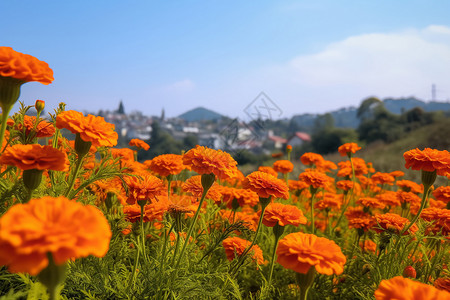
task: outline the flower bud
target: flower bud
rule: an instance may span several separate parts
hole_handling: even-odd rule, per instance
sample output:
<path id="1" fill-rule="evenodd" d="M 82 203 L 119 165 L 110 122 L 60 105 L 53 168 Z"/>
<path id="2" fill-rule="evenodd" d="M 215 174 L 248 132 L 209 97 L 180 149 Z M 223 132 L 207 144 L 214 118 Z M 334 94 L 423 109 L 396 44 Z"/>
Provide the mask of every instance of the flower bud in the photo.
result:
<path id="1" fill-rule="evenodd" d="M 40 113 L 44 110 L 45 106 L 45 101 L 41 100 L 36 100 L 35 105 L 35 109 L 36 109 L 38 113 Z"/>
<path id="2" fill-rule="evenodd" d="M 408 278 L 416 278 L 416 271 L 412 266 L 409 266 L 405 267 L 405 268 L 403 272 L 403 277 Z"/>

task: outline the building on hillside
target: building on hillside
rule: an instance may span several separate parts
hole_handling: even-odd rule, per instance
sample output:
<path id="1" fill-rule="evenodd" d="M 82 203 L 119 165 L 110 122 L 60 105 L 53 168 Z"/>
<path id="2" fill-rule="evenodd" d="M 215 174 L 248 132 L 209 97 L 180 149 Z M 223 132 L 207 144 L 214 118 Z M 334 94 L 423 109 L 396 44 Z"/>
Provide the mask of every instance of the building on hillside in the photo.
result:
<path id="1" fill-rule="evenodd" d="M 270 144 L 274 149 L 282 149 L 287 142 L 287 139 L 283 138 L 284 137 L 277 136 L 273 134 L 273 130 L 269 130 L 267 136 L 266 144 Z"/>
<path id="2" fill-rule="evenodd" d="M 298 146 L 302 145 L 307 142 L 311 142 L 311 138 L 309 134 L 302 132 L 295 132 L 295 134 L 289 138 L 287 140 L 287 144 L 293 146 Z"/>

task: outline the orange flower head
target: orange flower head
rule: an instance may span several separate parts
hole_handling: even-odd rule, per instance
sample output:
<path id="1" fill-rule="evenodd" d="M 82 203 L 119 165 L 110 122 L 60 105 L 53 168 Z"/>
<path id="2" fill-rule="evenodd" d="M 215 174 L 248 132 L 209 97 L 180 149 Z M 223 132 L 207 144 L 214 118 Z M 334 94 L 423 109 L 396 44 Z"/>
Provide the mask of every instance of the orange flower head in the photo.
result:
<path id="1" fill-rule="evenodd" d="M 27 145 L 18 144 L 8 147 L 0 157 L 0 164 L 11 165 L 15 166 L 23 170 L 28 170 L 32 169 L 43 170 L 68 171 L 69 167 L 69 162 L 66 153 L 63 152 L 50 146 L 43 146 L 36 144 L 29 144 Z"/>
<path id="2" fill-rule="evenodd" d="M 402 177 L 406 174 L 403 172 L 398 170 L 396 171 L 390 172 L 389 174 L 395 178 L 400 177 Z"/>
<path id="3" fill-rule="evenodd" d="M 400 200 L 398 197 L 396 192 L 390 191 L 386 191 L 382 193 L 377 195 L 376 198 L 381 202 L 387 206 L 394 207 L 400 206 L 401 204 Z"/>
<path id="4" fill-rule="evenodd" d="M 99 209 L 90 205 L 84 205 L 61 196 L 56 198 L 52 197 L 45 197 L 38 199 L 32 199 L 26 204 L 17 204 L 10 208 L 0 219 L 0 265 L 8 265 L 11 272 L 25 272 L 33 275 L 37 274 L 48 265 L 47 252 L 51 253 L 57 265 L 63 264 L 66 260 L 93 255 L 101 258 L 108 252 L 110 239 L 112 234 L 107 220 Z"/>
<path id="5" fill-rule="evenodd" d="M 151 201 L 157 196 L 163 195 L 166 189 L 162 181 L 158 178 L 152 175 L 148 174 L 143 174 L 139 177 L 127 177 L 125 180 L 128 186 L 129 190 L 129 195 L 127 201 L 128 204 L 134 204 L 142 200 L 147 200 Z"/>
<path id="6" fill-rule="evenodd" d="M 190 193 L 193 197 L 199 198 L 202 196 L 203 192 L 203 187 L 201 181 L 201 175 L 196 175 L 187 179 L 182 185 L 183 192 L 184 191 Z M 222 195 L 220 188 L 215 182 L 210 188 L 207 193 L 205 197 L 214 201 L 217 203 L 219 203 L 221 199 Z"/>
<path id="7" fill-rule="evenodd" d="M 377 172 L 371 176 L 371 179 L 374 184 L 384 184 L 393 185 L 394 180 L 395 182 L 395 177 L 388 173 Z"/>
<path id="8" fill-rule="evenodd" d="M 333 179 L 322 172 L 312 170 L 310 171 L 304 172 L 299 175 L 299 180 L 304 182 L 311 186 L 312 186 L 317 189 L 318 188 L 325 188 L 329 186 Z"/>
<path id="9" fill-rule="evenodd" d="M 227 153 L 220 150 L 216 150 L 212 149 L 202 146 L 197 145 L 196 147 L 190 150 L 183 155 L 183 163 L 191 167 L 193 171 L 197 172 L 199 174 L 215 174 L 219 179 L 224 180 L 230 178 L 235 177 L 236 173 L 236 168 L 237 162 Z"/>
<path id="10" fill-rule="evenodd" d="M 180 173 L 185 167 L 183 164 L 183 159 L 181 155 L 171 154 L 163 154 L 165 155 L 160 155 L 156 157 L 151 160 L 149 166 L 150 170 L 157 174 L 161 176 L 166 177 L 170 175 L 175 175 Z"/>
<path id="11" fill-rule="evenodd" d="M 424 209 L 421 213 L 420 218 L 426 221 L 431 223 L 427 230 L 429 232 L 436 234 L 440 233 L 444 236 L 450 235 L 450 209 L 442 209 L 434 207 L 430 207 Z"/>
<path id="12" fill-rule="evenodd" d="M 433 286 L 429 285 L 407 278 L 401 276 L 397 276 L 387 280 L 382 280 L 374 294 L 376 300 L 422 300 L 430 299 L 450 300 L 450 293 L 443 291 L 439 290 Z"/>
<path id="13" fill-rule="evenodd" d="M 329 209 L 334 209 L 338 210 L 340 209 L 343 202 L 343 196 L 342 194 L 328 193 L 324 193 L 323 198 L 315 203 L 314 207 L 320 210 Z"/>
<path id="14" fill-rule="evenodd" d="M 353 157 L 355 158 L 352 158 L 353 166 L 354 166 L 355 176 L 364 175 L 368 173 L 369 171 L 367 165 L 363 159 L 357 157 Z M 348 160 L 341 162 L 338 163 L 339 170 L 337 174 L 338 177 L 347 177 L 345 176 L 351 177 L 352 175 L 352 171 L 351 162 Z"/>
<path id="15" fill-rule="evenodd" d="M 188 195 L 184 195 L 172 194 L 168 200 L 168 212 L 173 215 L 180 214 L 185 214 L 189 216 L 193 216 L 198 207 L 198 204 L 195 204 L 196 200 L 197 199 L 193 197 Z"/>
<path id="16" fill-rule="evenodd" d="M 56 127 L 60 129 L 65 128 L 75 134 L 80 134 L 81 139 L 86 142 L 91 142 L 93 146 L 98 147 L 104 146 L 107 147 L 112 147 L 117 145 L 118 135 L 114 130 L 115 126 L 112 124 L 105 121 L 103 117 L 97 117 L 92 115 L 84 116 L 79 112 L 71 110 L 61 112 L 56 118 Z"/>
<path id="17" fill-rule="evenodd" d="M 258 167 L 258 171 L 259 171 L 270 174 L 271 175 L 275 177 L 279 176 L 278 175 L 277 171 L 275 171 L 272 167 L 268 166 L 260 166 Z"/>
<path id="18" fill-rule="evenodd" d="M 23 120 L 23 124 L 18 124 L 14 127 L 20 131 L 24 130 L 26 135 L 28 136 L 33 131 L 35 132 L 36 136 L 36 137 L 40 138 L 41 137 L 51 137 L 55 133 L 55 129 L 52 123 L 42 120 L 41 118 L 35 129 L 36 117 L 32 116 L 25 115 Z M 12 120 L 11 121 L 12 125 L 14 124 Z M 9 121 L 8 124 L 9 126 Z"/>
<path id="19" fill-rule="evenodd" d="M 251 242 L 237 237 L 230 237 L 225 239 L 224 239 L 222 243 L 228 260 L 231 261 L 235 258 L 235 254 L 239 256 L 245 251 L 248 246 L 250 246 Z M 265 264 L 265 262 L 262 251 L 258 245 L 253 245 L 249 252 L 253 260 L 258 264 Z"/>
<path id="20" fill-rule="evenodd" d="M 163 197 L 158 197 L 158 201 L 154 201 L 144 206 L 144 215 L 143 222 L 162 221 L 165 213 L 168 211 L 169 205 L 167 198 Z M 132 205 L 124 205 L 123 209 L 126 220 L 133 223 L 140 221 L 141 212 L 141 208 L 137 203 Z"/>
<path id="21" fill-rule="evenodd" d="M 396 185 L 402 189 L 404 191 L 408 192 L 412 192 L 416 194 L 423 193 L 423 185 L 420 185 L 412 181 L 406 180 L 400 180 L 396 182 Z"/>
<path id="22" fill-rule="evenodd" d="M 124 160 L 133 162 L 134 160 L 134 154 L 132 149 L 126 148 L 111 148 L 110 150 L 113 158 L 120 158 L 122 162 Z"/>
<path id="23" fill-rule="evenodd" d="M 324 159 L 320 154 L 318 154 L 311 152 L 306 152 L 308 153 L 304 153 L 300 158 L 301 162 L 305 165 L 316 165 L 321 163 L 325 160 Z"/>
<path id="24" fill-rule="evenodd" d="M 321 274 L 330 275 L 334 274 L 338 275 L 342 273 L 346 262 L 346 258 L 339 247 L 334 241 L 311 234 L 307 234 L 299 232 L 295 232 L 287 235 L 279 241 L 278 248 L 276 252 L 278 257 L 277 262 L 281 264 L 285 268 L 293 270 L 296 272 L 306 274 L 311 267 L 315 267 L 316 271 Z"/>
<path id="25" fill-rule="evenodd" d="M 350 180 L 341 180 L 337 182 L 336 183 L 336 187 L 344 191 L 348 191 L 353 188 L 353 182 Z"/>
<path id="26" fill-rule="evenodd" d="M 439 175 L 446 176 L 447 173 L 450 173 L 450 153 L 446 150 L 440 151 L 435 149 L 425 148 L 424 150 L 420 150 L 416 148 L 417 149 L 410 150 L 404 153 L 405 163 L 405 168 L 410 168 L 414 170 L 421 170 L 425 171 L 430 172 L 436 171 L 436 174 Z"/>
<path id="27" fill-rule="evenodd" d="M 446 291 L 450 293 L 450 277 L 448 278 L 442 278 L 442 277 L 435 280 L 433 285 L 438 289 L 444 291 Z"/>
<path id="28" fill-rule="evenodd" d="M 272 196 L 276 198 L 281 198 L 288 199 L 289 196 L 288 187 L 284 181 L 273 176 L 267 173 L 259 171 L 255 171 L 247 176 L 243 183 L 243 187 L 251 190 L 257 193 L 259 197 L 264 198 L 268 198 Z"/>
<path id="29" fill-rule="evenodd" d="M 347 156 L 347 155 L 356 153 L 356 152 L 362 148 L 355 143 L 345 143 L 338 148 L 338 152 L 339 152 L 341 156 Z"/>
<path id="30" fill-rule="evenodd" d="M 440 187 L 439 187 L 433 191 L 433 195 L 436 199 L 445 203 L 449 203 L 450 201 L 450 186 L 442 186 Z"/>
<path id="31" fill-rule="evenodd" d="M 283 226 L 289 225 L 298 226 L 301 224 L 306 224 L 307 220 L 300 209 L 295 206 L 291 205 L 287 205 L 280 203 L 270 203 L 267 207 L 262 221 L 264 225 L 270 227 L 274 227 L 278 222 L 278 225 Z M 260 210 L 259 216 L 261 212 Z"/>
<path id="32" fill-rule="evenodd" d="M 288 180 L 288 182 L 289 190 L 292 191 L 302 190 L 309 187 L 309 185 L 302 181 L 296 180 Z"/>
<path id="33" fill-rule="evenodd" d="M 131 139 L 129 143 L 129 146 L 136 147 L 140 149 L 144 149 L 146 151 L 150 149 L 150 146 L 145 142 L 139 139 Z"/>
<path id="34" fill-rule="evenodd" d="M 374 216 L 377 222 L 373 228 L 377 233 L 385 231 L 392 231 L 395 233 L 399 233 L 409 224 L 409 220 L 398 215 L 393 213 L 387 213 L 383 214 L 378 214 Z M 419 230 L 416 224 L 413 224 L 405 234 L 404 232 L 405 236 L 409 232 L 413 234 Z"/>
<path id="35" fill-rule="evenodd" d="M 402 191 L 401 190 L 396 192 L 397 198 L 401 203 L 413 203 L 420 204 L 421 202 L 421 198 L 416 194 L 415 193 Z"/>
<path id="36" fill-rule="evenodd" d="M 44 110 L 45 106 L 45 101 L 41 100 L 36 100 L 35 103 L 35 108 L 38 113 L 42 112 Z"/>
<path id="37" fill-rule="evenodd" d="M 25 82 L 29 82 L 36 81 L 46 85 L 50 84 L 54 80 L 53 75 L 53 71 L 46 62 L 39 60 L 33 56 L 14 51 L 11 47 L 0 47 L 0 76 L 13 78 Z"/>
<path id="38" fill-rule="evenodd" d="M 229 209 L 232 209 L 234 199 L 240 207 L 248 206 L 252 207 L 257 205 L 259 203 L 259 199 L 258 195 L 254 192 L 248 189 L 241 189 L 230 187 L 224 186 L 220 186 L 220 191 L 222 195 L 222 201 L 226 204 Z"/>
<path id="39" fill-rule="evenodd" d="M 376 223 L 374 217 L 367 213 L 363 211 L 363 209 L 359 207 L 349 207 L 345 213 L 346 218 L 347 216 L 348 222 L 348 227 L 351 228 L 362 229 L 365 231 L 367 231 L 373 227 Z"/>
<path id="40" fill-rule="evenodd" d="M 273 163 L 273 168 L 276 172 L 284 174 L 291 173 L 294 167 L 292 163 L 288 160 L 278 160 Z"/>

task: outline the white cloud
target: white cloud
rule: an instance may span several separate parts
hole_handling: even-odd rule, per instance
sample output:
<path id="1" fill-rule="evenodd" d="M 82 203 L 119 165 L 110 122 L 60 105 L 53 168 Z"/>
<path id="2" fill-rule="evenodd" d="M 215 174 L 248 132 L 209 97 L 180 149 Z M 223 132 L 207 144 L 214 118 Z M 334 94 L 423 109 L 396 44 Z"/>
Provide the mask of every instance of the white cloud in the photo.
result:
<path id="1" fill-rule="evenodd" d="M 191 91 L 195 88 L 195 84 L 192 80 L 188 79 L 184 79 L 167 85 L 163 87 L 163 90 L 170 92 L 186 92 Z"/>
<path id="2" fill-rule="evenodd" d="M 303 104 L 314 104 L 316 109 L 305 108 L 304 111 L 324 111 L 345 106 L 353 105 L 357 106 L 365 97 L 374 95 L 382 98 L 412 96 L 427 100 L 431 98 L 431 84 L 436 84 L 438 91 L 438 99 L 447 101 L 450 97 L 450 27 L 435 25 L 431 25 L 421 30 L 411 29 L 398 32 L 384 33 L 374 33 L 352 36 L 340 41 L 330 44 L 321 51 L 313 54 L 299 56 L 282 65 L 274 66 L 264 71 L 265 75 L 259 75 L 258 81 L 266 84 L 268 93 L 272 93 L 279 97 L 286 111 L 299 111 L 293 108 L 293 104 L 299 104 L 298 99 L 304 99 Z"/>

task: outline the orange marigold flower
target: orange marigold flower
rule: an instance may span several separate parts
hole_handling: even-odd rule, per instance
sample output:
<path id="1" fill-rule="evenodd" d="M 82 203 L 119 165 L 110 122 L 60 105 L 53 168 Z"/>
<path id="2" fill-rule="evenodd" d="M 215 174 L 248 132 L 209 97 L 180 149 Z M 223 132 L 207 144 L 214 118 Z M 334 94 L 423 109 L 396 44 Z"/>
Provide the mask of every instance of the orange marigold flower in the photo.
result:
<path id="1" fill-rule="evenodd" d="M 350 180 L 341 180 L 337 182 L 336 183 L 336 187 L 339 189 L 346 191 L 351 190 L 349 189 L 353 188 L 353 182 Z"/>
<path id="2" fill-rule="evenodd" d="M 290 173 L 293 169 L 294 167 L 292 163 L 288 160 L 278 160 L 273 163 L 273 168 L 276 172 L 284 174 Z"/>
<path id="3" fill-rule="evenodd" d="M 165 155 L 160 155 L 152 159 L 148 165 L 150 170 L 161 176 L 166 177 L 170 175 L 175 175 L 180 173 L 185 167 L 183 164 L 183 158 L 181 155 L 171 154 L 163 154 Z"/>
<path id="4" fill-rule="evenodd" d="M 276 152 L 278 153 L 273 153 L 271 154 L 272 158 L 278 158 L 283 157 L 284 154 L 281 152 Z"/>
<path id="5" fill-rule="evenodd" d="M 346 262 L 346 258 L 339 247 L 334 241 L 311 234 L 296 232 L 287 235 L 279 241 L 278 248 L 276 252 L 278 257 L 277 262 L 281 264 L 283 267 L 305 274 L 309 271 L 310 267 L 315 267 L 316 271 L 321 274 L 330 275 L 334 274 L 338 275 L 342 273 Z"/>
<path id="6" fill-rule="evenodd" d="M 362 229 L 365 231 L 367 231 L 373 227 L 376 223 L 374 217 L 367 213 L 363 211 L 363 209 L 359 207 L 349 207 L 345 213 L 346 218 L 347 216 L 348 222 L 348 227 L 351 228 Z"/>
<path id="7" fill-rule="evenodd" d="M 235 177 L 237 166 L 236 168 L 237 163 L 229 154 L 220 150 L 216 150 L 212 149 L 202 146 L 197 145 L 196 147 L 190 150 L 183 155 L 183 163 L 190 166 L 192 170 L 200 174 L 215 174 L 219 179 L 224 180 L 228 178 Z"/>
<path id="8" fill-rule="evenodd" d="M 255 206 L 259 203 L 259 199 L 258 195 L 254 192 L 248 189 L 241 189 L 230 187 L 224 186 L 220 186 L 220 191 L 222 194 L 222 202 L 226 203 L 227 207 L 231 209 L 233 205 L 234 199 L 240 207 L 247 206 L 251 207 Z"/>
<path id="9" fill-rule="evenodd" d="M 432 286 L 400 276 L 397 276 L 388 280 L 382 280 L 374 294 L 376 300 L 393 300 L 391 299 L 400 300 L 430 300 L 435 299 L 446 300 L 450 300 L 450 293 L 443 291 L 439 290 Z"/>
<path id="10" fill-rule="evenodd" d="M 182 185 L 182 189 L 186 192 L 191 193 L 191 195 L 197 198 L 201 197 L 203 193 L 203 187 L 201 181 L 201 175 L 196 175 L 187 179 Z M 215 183 L 210 187 L 205 197 L 214 201 L 217 203 L 220 203 L 222 195 L 220 186 Z"/>
<path id="11" fill-rule="evenodd" d="M 259 166 L 258 168 L 258 172 L 259 171 L 273 175 L 275 177 L 279 176 L 278 175 L 277 171 L 275 171 L 272 167 L 268 166 Z"/>
<path id="12" fill-rule="evenodd" d="M 134 161 L 134 154 L 132 149 L 126 148 L 111 148 L 110 150 L 113 158 L 119 158 L 123 161 L 124 160 L 130 161 Z"/>
<path id="13" fill-rule="evenodd" d="M 433 191 L 433 195 L 436 199 L 445 203 L 449 203 L 450 201 L 450 186 L 442 186 L 440 187 L 439 187 Z"/>
<path id="14" fill-rule="evenodd" d="M 401 204 L 396 192 L 390 191 L 384 191 L 386 192 L 377 195 L 376 197 L 379 201 L 383 203 L 387 206 L 393 207 L 400 206 Z"/>
<path id="15" fill-rule="evenodd" d="M 434 281 L 434 285 L 437 289 L 449 292 L 450 294 L 450 278 L 439 278 Z"/>
<path id="16" fill-rule="evenodd" d="M 442 209 L 433 207 L 430 207 L 423 210 L 420 215 L 421 218 L 426 221 L 431 222 L 431 226 L 427 229 L 435 234 L 441 232 L 443 236 L 448 236 L 450 233 L 450 210 L 446 209 Z"/>
<path id="17" fill-rule="evenodd" d="M 355 202 L 358 204 L 360 204 L 365 207 L 376 208 L 380 209 L 384 209 L 386 205 L 378 199 L 377 198 L 369 197 L 361 197 Z"/>
<path id="18" fill-rule="evenodd" d="M 394 176 L 393 176 L 389 173 L 376 172 L 376 173 L 371 176 L 371 179 L 374 184 L 384 184 L 393 185 L 393 183 L 395 180 Z"/>
<path id="19" fill-rule="evenodd" d="M 272 196 L 276 198 L 281 198 L 288 199 L 289 195 L 288 188 L 286 184 L 283 180 L 277 178 L 267 173 L 259 171 L 255 171 L 247 176 L 243 182 L 243 188 L 249 189 L 257 193 L 259 197 L 264 198 L 268 198 Z"/>
<path id="20" fill-rule="evenodd" d="M 436 174 L 439 175 L 446 176 L 446 174 L 450 172 L 450 153 L 446 150 L 441 151 L 435 149 L 425 148 L 424 150 L 420 150 L 416 148 L 417 149 L 410 150 L 404 153 L 405 163 L 405 168 L 411 168 L 414 170 L 421 170 L 425 171 L 430 172 L 436 171 Z"/>
<path id="21" fill-rule="evenodd" d="M 339 152 L 341 156 L 346 156 L 350 153 L 354 154 L 355 153 L 362 148 L 355 143 L 345 143 L 338 148 L 338 152 Z"/>
<path id="22" fill-rule="evenodd" d="M 374 216 L 378 224 L 372 228 L 378 233 L 385 231 L 392 231 L 395 233 L 399 233 L 409 224 L 409 220 L 398 215 L 393 213 L 388 213 L 384 214 L 378 214 Z M 413 224 L 408 231 L 413 234 L 419 230 L 416 224 Z M 407 235 L 407 232 L 403 233 Z"/>
<path id="23" fill-rule="evenodd" d="M 377 244 L 371 240 L 365 240 L 363 244 L 362 240 L 359 244 L 360 248 L 364 251 L 369 251 L 373 253 L 376 253 Z"/>
<path id="24" fill-rule="evenodd" d="M 318 154 L 311 152 L 306 152 L 308 153 L 304 153 L 300 158 L 301 162 L 306 165 L 316 165 L 321 163 L 325 160 L 324 159 L 320 154 Z"/>
<path id="25" fill-rule="evenodd" d="M 144 210 L 143 221 L 146 222 L 151 222 L 156 220 L 158 221 L 162 221 L 165 213 L 166 213 L 169 207 L 169 203 L 168 203 L 166 198 L 160 197 L 158 201 L 154 201 L 144 206 Z M 141 211 L 141 207 L 137 204 L 132 205 L 127 205 L 123 207 L 123 210 L 126 220 L 133 223 L 140 221 Z"/>
<path id="26" fill-rule="evenodd" d="M 310 186 L 306 183 L 302 181 L 296 180 L 288 180 L 288 184 L 290 192 L 291 191 L 302 190 L 309 187 Z"/>
<path id="27" fill-rule="evenodd" d="M 415 182 L 408 180 L 401 180 L 396 182 L 396 185 L 402 189 L 403 191 L 417 193 L 415 194 L 423 193 L 423 185 L 415 183 Z"/>
<path id="28" fill-rule="evenodd" d="M 410 192 L 400 191 L 398 191 L 396 192 L 397 198 L 401 203 L 413 203 L 420 204 L 421 202 L 421 198 L 414 193 Z"/>
<path id="29" fill-rule="evenodd" d="M 14 78 L 24 82 L 36 81 L 46 85 L 50 84 L 54 80 L 53 75 L 53 71 L 46 62 L 38 60 L 38 59 L 30 55 L 21 53 L 14 50 L 10 47 L 0 47 L 0 76 Z"/>
<path id="30" fill-rule="evenodd" d="M 15 128 L 20 131 L 24 130 L 26 135 L 28 136 L 33 131 L 34 131 L 36 135 L 35 136 L 39 138 L 42 137 L 51 137 L 55 133 L 55 129 L 52 123 L 46 121 L 42 119 L 39 120 L 39 122 L 35 129 L 36 117 L 32 116 L 25 115 L 23 120 L 23 124 L 16 124 Z M 9 121 L 8 120 L 8 125 L 12 126 L 14 121 L 13 120 Z"/>
<path id="31" fill-rule="evenodd" d="M 131 139 L 129 143 L 129 146 L 136 147 L 140 149 L 144 149 L 146 152 L 150 147 L 147 143 L 142 140 L 138 139 Z"/>
<path id="32" fill-rule="evenodd" d="M 272 203 L 267 206 L 263 219 L 263 224 L 269 227 L 274 227 L 278 222 L 278 225 L 283 226 L 289 225 L 298 226 L 301 224 L 306 224 L 307 220 L 300 209 L 295 206 L 291 205 L 287 205 L 280 203 Z M 257 212 L 260 216 L 261 211 Z"/>
<path id="33" fill-rule="evenodd" d="M 185 214 L 188 216 L 193 216 L 195 212 L 198 208 L 198 204 L 195 204 L 196 200 L 197 199 L 191 196 L 187 195 L 170 194 L 170 199 L 166 200 L 168 201 L 168 212 L 172 215 L 181 214 Z"/>
<path id="34" fill-rule="evenodd" d="M 364 160 L 360 158 L 356 157 L 354 157 L 353 159 L 352 157 L 353 167 L 354 165 L 355 176 L 364 175 L 368 173 L 369 171 L 367 166 Z M 338 177 L 347 177 L 345 176 L 351 177 L 352 175 L 352 171 L 351 162 L 348 160 L 341 162 L 338 163 L 339 170 L 337 174 Z"/>
<path id="35" fill-rule="evenodd" d="M 342 194 L 328 193 L 324 193 L 322 199 L 318 201 L 314 204 L 314 207 L 320 210 L 336 208 L 334 209 L 340 209 L 341 206 L 343 202 L 343 196 Z"/>
<path id="36" fill-rule="evenodd" d="M 32 169 L 43 170 L 68 171 L 69 167 L 69 162 L 66 154 L 63 152 L 50 146 L 43 146 L 36 144 L 29 144 L 27 145 L 17 144 L 10 147 L 8 147 L 0 157 L 0 164 L 12 165 L 24 170 L 28 170 Z"/>
<path id="37" fill-rule="evenodd" d="M 111 147 L 117 145 L 118 135 L 114 130 L 115 126 L 112 124 L 105 121 L 103 117 L 97 117 L 89 114 L 86 118 L 81 112 L 70 110 L 61 112 L 56 118 L 56 127 L 60 129 L 63 128 L 67 129 L 75 134 L 80 134 L 81 139 L 86 142 L 91 142 L 93 146 L 98 147 L 104 146 Z"/>
<path id="38" fill-rule="evenodd" d="M 317 189 L 318 188 L 325 188 L 329 186 L 333 179 L 322 172 L 312 170 L 310 171 L 301 173 L 299 176 L 299 180 L 304 182 L 311 186 L 312 186 Z"/>
<path id="39" fill-rule="evenodd" d="M 228 260 L 231 261 L 235 258 L 235 255 L 241 256 L 246 249 L 246 248 L 250 246 L 252 242 L 236 237 L 231 237 L 224 239 L 222 243 Z M 265 262 L 262 251 L 258 245 L 253 245 L 249 252 L 253 260 L 258 264 L 265 264 Z"/>
<path id="40" fill-rule="evenodd" d="M 37 274 L 48 265 L 47 253 L 51 252 L 56 264 L 60 265 L 70 259 L 94 255 L 101 258 L 108 252 L 111 235 L 111 231 L 107 220 L 99 209 L 90 205 L 84 205 L 61 196 L 56 198 L 52 197 L 45 197 L 38 199 L 32 199 L 26 204 L 17 204 L 10 208 L 0 219 L 0 265 L 8 265 L 11 272 L 25 272 L 33 275 Z"/>
<path id="41" fill-rule="evenodd" d="M 316 165 L 317 170 L 325 173 L 329 172 L 332 170 L 338 169 L 337 168 L 336 164 L 332 162 L 327 160 L 323 160 L 322 162 L 318 162 Z"/>
<path id="42" fill-rule="evenodd" d="M 166 187 L 160 179 L 152 175 L 148 174 L 144 174 L 139 177 L 127 177 L 125 180 L 128 186 L 129 190 L 129 195 L 127 201 L 128 204 L 134 204 L 141 200 L 147 200 L 151 201 L 157 196 L 162 195 L 166 191 Z"/>
<path id="43" fill-rule="evenodd" d="M 399 177 L 403 177 L 405 174 L 404 172 L 397 170 L 389 173 L 389 174 L 395 178 Z"/>

